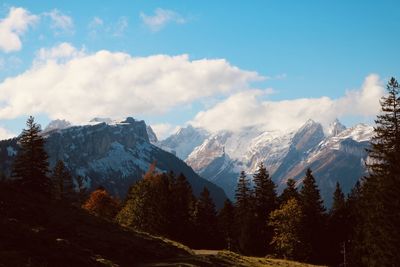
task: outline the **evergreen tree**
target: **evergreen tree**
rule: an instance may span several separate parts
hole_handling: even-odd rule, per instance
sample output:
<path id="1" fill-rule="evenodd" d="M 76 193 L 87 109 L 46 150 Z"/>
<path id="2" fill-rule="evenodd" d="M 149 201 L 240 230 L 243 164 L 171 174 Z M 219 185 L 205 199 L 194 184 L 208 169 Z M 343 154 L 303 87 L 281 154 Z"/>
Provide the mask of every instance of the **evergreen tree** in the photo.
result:
<path id="1" fill-rule="evenodd" d="M 253 177 L 254 185 L 254 198 L 255 220 L 255 224 L 257 236 L 253 241 L 255 249 L 255 254 L 262 256 L 266 254 L 270 250 L 269 245 L 272 239 L 272 228 L 269 226 L 268 221 L 270 213 L 277 207 L 277 197 L 275 189 L 275 185 L 272 180 L 262 162 L 260 162 L 258 170 Z"/>
<path id="2" fill-rule="evenodd" d="M 387 86 L 387 95 L 381 98 L 381 112 L 375 121 L 376 125 L 374 129 L 375 135 L 371 142 L 371 148 L 369 151 L 370 160 L 368 165 L 369 169 L 369 175 L 364 180 L 362 185 L 360 205 L 361 213 L 361 221 L 359 233 L 357 239 L 358 253 L 361 257 L 360 262 L 361 266 L 395 266 L 400 260 L 400 255 L 398 251 L 400 244 L 400 164 L 400 90 L 399 85 L 395 78 L 391 78 Z"/>
<path id="3" fill-rule="evenodd" d="M 196 247 L 201 248 L 211 248 L 213 249 L 220 248 L 221 242 L 219 232 L 218 233 L 217 215 L 214 203 L 210 196 L 208 189 L 205 186 L 196 204 L 196 208 L 194 214 L 195 229 L 196 241 Z"/>
<path id="4" fill-rule="evenodd" d="M 113 219 L 117 213 L 119 209 L 119 202 L 109 195 L 107 191 L 103 187 L 99 187 L 99 188 L 91 193 L 87 201 L 83 204 L 82 208 L 86 210 L 90 213 L 97 216 L 107 219 Z"/>
<path id="5" fill-rule="evenodd" d="M 302 240 L 305 250 L 305 260 L 315 263 L 322 263 L 325 256 L 324 244 L 323 241 L 325 237 L 324 233 L 325 227 L 325 211 L 318 187 L 310 169 L 307 169 L 306 173 L 300 193 L 300 201 L 303 213 L 302 228 Z"/>
<path id="6" fill-rule="evenodd" d="M 181 173 L 174 181 L 171 186 L 171 217 L 171 227 L 170 234 L 173 239 L 182 242 L 186 244 L 192 244 L 193 242 L 191 235 L 193 228 L 193 221 L 192 217 L 194 210 L 195 202 L 195 198 L 193 195 L 191 186 L 184 175 Z"/>
<path id="7" fill-rule="evenodd" d="M 237 212 L 240 213 L 245 213 L 249 210 L 252 194 L 252 192 L 250 188 L 250 182 L 245 172 L 241 171 L 235 193 L 236 203 L 236 207 L 238 208 Z"/>
<path id="8" fill-rule="evenodd" d="M 274 210 L 270 215 L 269 225 L 273 228 L 274 234 L 271 243 L 274 249 L 275 254 L 279 257 L 282 257 L 286 259 L 297 260 L 304 260 L 303 244 L 301 243 L 302 219 L 303 216 L 301 207 L 298 200 L 294 198 L 292 198 L 282 204 L 279 209 Z"/>
<path id="9" fill-rule="evenodd" d="M 283 191 L 281 195 L 279 197 L 279 202 L 281 206 L 283 204 L 290 199 L 294 198 L 297 200 L 299 200 L 299 194 L 296 188 L 296 182 L 294 179 L 290 178 L 289 178 L 286 183 L 286 187 Z"/>
<path id="10" fill-rule="evenodd" d="M 19 137 L 19 142 L 20 148 L 15 160 L 13 167 L 12 177 L 20 182 L 22 186 L 34 192 L 50 195 L 50 181 L 47 176 L 48 170 L 48 156 L 44 149 L 44 139 L 40 134 L 41 130 L 39 125 L 34 122 L 34 118 L 30 116 L 27 121 L 27 129 L 24 129 Z"/>
<path id="11" fill-rule="evenodd" d="M 254 254 L 254 239 L 256 230 L 255 225 L 255 216 L 253 196 L 252 192 L 250 188 L 250 182 L 247 177 L 246 173 L 242 171 L 239 178 L 236 190 L 235 198 L 236 196 L 235 218 L 237 238 L 238 248 L 239 252 L 248 255 Z"/>
<path id="12" fill-rule="evenodd" d="M 337 265 L 343 261 L 342 252 L 343 248 L 346 244 L 349 238 L 348 214 L 346 200 L 339 183 L 336 183 L 336 188 L 333 195 L 333 204 L 329 214 L 328 230 L 330 243 L 329 248 L 330 259 L 329 260 L 331 264 Z"/>
<path id="13" fill-rule="evenodd" d="M 236 237 L 234 225 L 235 225 L 235 221 L 234 217 L 235 213 L 235 209 L 232 203 L 229 199 L 225 199 L 224 206 L 220 211 L 218 215 L 218 220 L 220 231 L 222 232 L 225 244 L 224 243 L 224 248 L 228 249 L 229 250 L 233 250 L 236 246 Z"/>
<path id="14" fill-rule="evenodd" d="M 347 248 L 348 260 L 348 266 L 357 267 L 362 266 L 361 261 L 362 254 L 361 253 L 362 249 L 361 248 L 362 244 L 357 243 L 358 240 L 362 240 L 363 230 L 361 226 L 361 184 L 359 180 L 357 182 L 349 194 L 347 200 L 348 220 L 349 240 Z"/>
<path id="15" fill-rule="evenodd" d="M 72 201 L 75 196 L 73 181 L 72 177 L 70 173 L 66 168 L 63 161 L 59 160 L 57 162 L 53 171 L 53 174 L 51 178 L 52 181 L 54 197 L 57 199 L 61 199 L 68 200 Z"/>

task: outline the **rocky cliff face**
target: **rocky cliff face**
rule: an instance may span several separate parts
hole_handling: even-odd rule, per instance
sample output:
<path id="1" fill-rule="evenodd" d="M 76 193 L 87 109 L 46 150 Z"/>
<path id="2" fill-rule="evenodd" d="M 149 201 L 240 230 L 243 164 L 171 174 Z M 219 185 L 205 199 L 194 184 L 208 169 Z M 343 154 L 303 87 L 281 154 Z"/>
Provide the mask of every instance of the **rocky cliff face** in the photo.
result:
<path id="1" fill-rule="evenodd" d="M 93 189 L 101 185 L 105 187 L 113 194 L 123 198 L 131 184 L 139 179 L 152 162 L 156 162 L 158 170 L 167 172 L 172 171 L 177 174 L 182 173 L 187 177 L 193 188 L 194 193 L 198 195 L 206 185 L 219 208 L 226 197 L 222 189 L 210 182 L 202 178 L 191 169 L 186 163 L 175 156 L 151 144 L 149 139 L 147 126 L 144 121 L 137 121 L 132 118 L 128 118 L 121 122 L 108 124 L 104 122 L 94 123 L 84 126 L 73 126 L 63 129 L 53 129 L 45 134 L 46 141 L 45 148 L 49 155 L 50 168 L 54 166 L 57 160 L 63 160 L 68 168 L 72 171 L 73 175 L 80 175 L 84 177 L 88 188 Z M 17 139 L 0 141 L 0 156 L 4 162 L 1 166 L 5 172 L 9 172 L 12 161 L 18 149 Z"/>

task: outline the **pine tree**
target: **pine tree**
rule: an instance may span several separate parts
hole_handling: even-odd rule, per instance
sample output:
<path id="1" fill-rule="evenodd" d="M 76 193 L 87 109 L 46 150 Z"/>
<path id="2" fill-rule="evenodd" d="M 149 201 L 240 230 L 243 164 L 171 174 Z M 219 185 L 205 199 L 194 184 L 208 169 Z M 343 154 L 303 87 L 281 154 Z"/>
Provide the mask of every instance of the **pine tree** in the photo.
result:
<path id="1" fill-rule="evenodd" d="M 219 232 L 218 233 L 217 215 L 214 203 L 210 196 L 208 189 L 205 186 L 196 204 L 194 215 L 196 241 L 196 247 L 201 248 L 209 248 L 213 249 L 220 248 L 221 242 Z"/>
<path id="2" fill-rule="evenodd" d="M 107 219 L 113 219 L 117 213 L 119 209 L 119 202 L 109 195 L 105 188 L 101 187 L 91 193 L 87 201 L 83 204 L 82 208 L 86 210 L 90 213 L 97 216 Z"/>
<path id="3" fill-rule="evenodd" d="M 277 207 L 277 197 L 275 189 L 275 185 L 272 180 L 262 162 L 260 162 L 258 170 L 253 177 L 254 185 L 255 183 L 254 192 L 255 225 L 256 228 L 257 236 L 254 240 L 255 254 L 262 256 L 266 254 L 270 249 L 269 245 L 272 239 L 272 228 L 268 225 L 268 221 L 270 213 Z"/>
<path id="4" fill-rule="evenodd" d="M 186 244 L 192 244 L 193 242 L 191 234 L 193 231 L 193 221 L 192 217 L 194 210 L 195 202 L 195 198 L 193 195 L 191 186 L 184 175 L 181 173 L 174 181 L 174 182 L 171 186 L 171 217 L 172 215 L 171 223 L 171 227 L 170 234 L 174 240 L 182 242 Z"/>
<path id="5" fill-rule="evenodd" d="M 20 148 L 15 160 L 13 167 L 12 177 L 20 182 L 22 186 L 34 192 L 49 195 L 50 193 L 50 181 L 47 176 L 48 170 L 48 156 L 44 148 L 44 139 L 40 134 L 41 130 L 39 125 L 34 122 L 34 118 L 30 116 L 27 121 L 27 129 L 24 129 L 19 137 L 19 142 Z"/>
<path id="6" fill-rule="evenodd" d="M 360 262 L 362 266 L 393 266 L 400 261 L 400 255 L 398 251 L 400 243 L 400 173 L 400 88 L 398 83 L 395 78 L 391 78 L 387 86 L 387 90 L 388 94 L 381 99 L 381 112 L 375 121 L 376 125 L 374 129 L 375 135 L 371 142 L 371 148 L 369 151 L 369 156 L 371 160 L 368 165 L 369 169 L 369 175 L 364 180 L 362 185 L 360 205 L 361 213 L 361 221 L 359 233 L 357 238 L 358 248 L 358 253 L 361 257 Z"/>
<path id="7" fill-rule="evenodd" d="M 348 212 L 349 240 L 347 248 L 348 259 L 348 266 L 357 267 L 362 265 L 361 261 L 362 253 L 362 242 L 361 244 L 357 241 L 362 240 L 363 232 L 363 228 L 361 222 L 362 217 L 361 214 L 361 184 L 359 180 L 357 182 L 349 194 L 346 203 Z"/>
<path id="8" fill-rule="evenodd" d="M 56 164 L 54 168 L 52 177 L 51 177 L 53 188 L 54 195 L 56 199 L 70 200 L 71 201 L 75 198 L 75 194 L 72 176 L 71 175 L 70 173 L 66 168 L 63 161 L 59 160 Z"/>
<path id="9" fill-rule="evenodd" d="M 274 229 L 274 234 L 271 243 L 274 249 L 275 254 L 279 257 L 282 257 L 286 259 L 299 260 L 303 260 L 304 258 L 303 244 L 301 242 L 301 232 L 302 220 L 303 216 L 301 207 L 298 200 L 294 198 L 292 198 L 282 204 L 279 209 L 274 210 L 270 215 L 269 225 Z"/>
<path id="10" fill-rule="evenodd" d="M 241 213 L 241 212 L 245 213 L 248 211 L 250 204 L 251 198 L 252 193 L 250 187 L 250 182 L 245 172 L 241 171 L 235 193 L 236 203 L 236 207 L 238 208 L 238 212 Z"/>
<path id="11" fill-rule="evenodd" d="M 313 263 L 322 263 L 323 259 L 325 255 L 323 239 L 324 239 L 325 222 L 325 209 L 315 180 L 310 169 L 307 169 L 306 173 L 300 193 L 300 201 L 303 213 L 302 228 L 302 240 L 305 250 L 305 259 Z"/>
<path id="12" fill-rule="evenodd" d="M 290 178 L 289 178 L 286 183 L 286 187 L 283 191 L 281 195 L 279 197 L 279 202 L 281 206 L 283 204 L 290 199 L 294 198 L 297 200 L 299 200 L 299 194 L 296 188 L 296 182 L 294 179 Z"/>
<path id="13" fill-rule="evenodd" d="M 238 250 L 242 253 L 246 255 L 251 255 L 255 253 L 254 244 L 254 238 L 256 230 L 255 225 L 255 214 L 254 207 L 253 194 L 250 188 L 250 182 L 247 177 L 246 173 L 243 170 L 240 174 L 236 190 L 235 198 L 236 196 L 235 219 L 237 236 Z"/>
<path id="14" fill-rule="evenodd" d="M 335 190 L 333 196 L 333 204 L 329 214 L 328 231 L 330 238 L 330 250 L 329 248 L 330 260 L 329 258 L 331 264 L 338 264 L 342 262 L 342 249 L 346 244 L 349 238 L 348 214 L 346 200 L 339 183 L 337 181 Z"/>
<path id="15" fill-rule="evenodd" d="M 220 211 L 218 215 L 218 220 L 220 231 L 222 232 L 225 243 L 224 249 L 225 248 L 229 250 L 233 250 L 236 246 L 236 238 L 234 224 L 235 226 L 235 221 L 234 217 L 235 213 L 235 209 L 232 203 L 229 199 L 225 199 L 224 206 Z"/>

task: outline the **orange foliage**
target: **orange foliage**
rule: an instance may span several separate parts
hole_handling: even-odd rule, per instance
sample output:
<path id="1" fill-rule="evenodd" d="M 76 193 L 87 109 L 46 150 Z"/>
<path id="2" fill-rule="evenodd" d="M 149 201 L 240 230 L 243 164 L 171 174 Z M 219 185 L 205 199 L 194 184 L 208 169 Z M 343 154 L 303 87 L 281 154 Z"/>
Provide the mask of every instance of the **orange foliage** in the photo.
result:
<path id="1" fill-rule="evenodd" d="M 119 201 L 110 196 L 104 188 L 99 188 L 90 194 L 88 200 L 81 207 L 86 210 L 90 213 L 103 218 L 111 219 L 115 217 L 119 210 Z"/>

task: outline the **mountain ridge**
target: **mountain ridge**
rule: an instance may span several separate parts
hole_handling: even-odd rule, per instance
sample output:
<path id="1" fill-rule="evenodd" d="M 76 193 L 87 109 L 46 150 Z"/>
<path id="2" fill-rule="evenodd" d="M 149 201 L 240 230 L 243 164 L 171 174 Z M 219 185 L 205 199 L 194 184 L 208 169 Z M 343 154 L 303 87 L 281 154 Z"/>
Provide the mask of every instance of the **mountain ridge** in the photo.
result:
<path id="1" fill-rule="evenodd" d="M 365 162 L 367 158 L 366 149 L 373 134 L 373 127 L 365 124 L 358 124 L 348 129 L 336 119 L 325 130 L 321 124 L 310 119 L 296 131 L 285 132 L 273 131 L 264 131 L 257 127 L 247 127 L 237 132 L 227 131 L 222 131 L 215 133 L 208 133 L 208 137 L 187 156 L 184 160 L 197 172 L 203 177 L 221 186 L 230 198 L 234 197 L 236 182 L 240 171 L 245 170 L 250 177 L 257 169 L 258 163 L 262 161 L 267 168 L 278 187 L 279 192 L 283 189 L 288 178 L 295 178 L 299 187 L 306 168 L 310 167 L 313 171 L 325 202 L 329 207 L 330 205 L 335 183 L 339 181 L 347 194 L 357 180 L 366 174 Z M 164 141 L 163 146 L 169 145 L 168 149 L 173 150 L 173 144 Z M 169 139 L 179 139 L 176 135 Z"/>
<path id="2" fill-rule="evenodd" d="M 197 197 L 206 185 L 210 191 L 212 196 L 218 207 L 222 207 L 226 195 L 222 189 L 195 173 L 186 163 L 170 153 L 161 149 L 150 143 L 147 124 L 129 117 L 122 121 L 109 124 L 103 121 L 91 125 L 71 126 L 61 129 L 53 129 L 48 132 L 42 132 L 46 140 L 45 148 L 49 156 L 50 169 L 54 167 L 57 160 L 62 160 L 74 176 L 81 175 L 84 179 L 85 185 L 92 190 L 99 186 L 103 186 L 114 195 L 124 199 L 130 185 L 141 178 L 151 164 L 156 161 L 157 170 L 165 172 L 183 173 L 192 186 L 194 193 Z M 0 141 L 0 157 L 3 163 L 1 167 L 4 173 L 10 174 L 12 163 L 18 149 L 17 138 Z"/>

